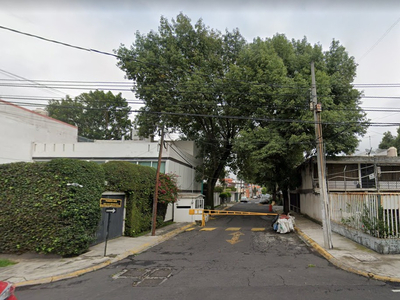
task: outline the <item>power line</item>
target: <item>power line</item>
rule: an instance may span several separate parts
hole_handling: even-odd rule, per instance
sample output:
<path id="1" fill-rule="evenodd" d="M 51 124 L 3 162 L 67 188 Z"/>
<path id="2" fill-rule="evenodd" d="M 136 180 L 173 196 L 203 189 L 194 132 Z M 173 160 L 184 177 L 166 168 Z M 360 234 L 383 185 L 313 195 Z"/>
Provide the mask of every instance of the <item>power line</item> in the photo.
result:
<path id="1" fill-rule="evenodd" d="M 386 36 L 400 21 L 400 18 L 398 18 L 386 31 L 378 40 L 378 41 L 373 44 L 364 54 L 360 57 L 359 62 L 373 50 Z"/>
<path id="2" fill-rule="evenodd" d="M 61 42 L 56 40 L 50 39 L 33 34 L 32 34 L 7 27 L 3 26 L 0 25 L 0 29 L 4 29 L 12 32 L 20 34 L 39 39 L 61 45 L 73 48 L 80 50 L 97 53 L 105 55 L 114 57 L 119 58 L 119 56 L 112 53 L 107 52 L 98 50 L 97 49 L 87 48 L 70 44 L 69 43 Z"/>
<path id="3" fill-rule="evenodd" d="M 26 81 L 31 82 L 37 85 L 43 87 L 41 88 L 46 88 L 54 92 L 61 93 L 64 95 L 66 94 L 54 88 L 50 87 L 49 87 L 38 82 L 34 80 L 27 79 L 23 77 L 7 71 L 2 69 L 0 69 L 0 72 L 6 75 L 6 76 L 22 79 L 22 81 Z"/>
<path id="4" fill-rule="evenodd" d="M 381 112 L 398 113 L 400 112 L 400 108 L 378 107 L 347 108 L 349 107 L 337 108 L 339 107 L 332 108 L 329 107 L 322 110 L 325 111 L 348 111 Z M 46 98 L 37 97 L 32 99 L 32 97 L 28 96 L 10 96 L 6 95 L 1 97 L 2 99 L 13 100 L 31 100 L 40 101 L 59 100 L 50 97 Z M 291 110 L 297 111 L 300 110 L 308 110 L 308 103 L 303 106 L 294 106 L 288 107 L 284 106 L 274 105 L 274 109 Z M 47 104 L 31 102 L 7 101 L 10 103 L 23 106 L 32 106 L 47 107 Z M 144 101 L 138 100 L 126 100 L 127 103 L 131 105 L 145 105 Z M 190 103 L 181 103 L 179 104 L 171 105 L 170 107 L 182 108 L 193 105 Z M 214 107 L 214 104 L 209 104 L 209 107 Z M 5 105 L 4 103 L 0 103 L 0 105 Z M 64 99 L 58 99 L 62 101 Z"/>

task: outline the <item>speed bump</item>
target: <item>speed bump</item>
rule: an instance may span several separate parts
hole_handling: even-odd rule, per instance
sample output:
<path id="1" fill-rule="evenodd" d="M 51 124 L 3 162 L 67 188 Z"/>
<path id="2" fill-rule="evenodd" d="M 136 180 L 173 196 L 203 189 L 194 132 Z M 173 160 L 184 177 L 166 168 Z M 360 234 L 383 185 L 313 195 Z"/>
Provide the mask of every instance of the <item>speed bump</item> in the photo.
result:
<path id="1" fill-rule="evenodd" d="M 201 231 L 212 231 L 216 229 L 217 228 L 213 228 L 207 227 L 209 228 L 203 228 L 199 230 Z"/>

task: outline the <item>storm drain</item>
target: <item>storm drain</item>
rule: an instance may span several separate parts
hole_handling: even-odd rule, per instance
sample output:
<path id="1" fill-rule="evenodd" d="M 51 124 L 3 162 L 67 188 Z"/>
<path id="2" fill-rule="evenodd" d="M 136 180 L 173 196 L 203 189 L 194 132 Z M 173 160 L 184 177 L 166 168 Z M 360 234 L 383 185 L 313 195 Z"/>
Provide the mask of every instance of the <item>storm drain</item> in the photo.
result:
<path id="1" fill-rule="evenodd" d="M 173 269 L 169 268 L 159 268 L 145 269 L 142 268 L 138 269 L 125 269 L 117 274 L 113 276 L 113 279 L 118 279 L 122 278 L 127 279 L 132 279 L 134 287 L 138 286 L 143 287 L 154 287 L 160 285 L 168 279 L 172 275 Z"/>

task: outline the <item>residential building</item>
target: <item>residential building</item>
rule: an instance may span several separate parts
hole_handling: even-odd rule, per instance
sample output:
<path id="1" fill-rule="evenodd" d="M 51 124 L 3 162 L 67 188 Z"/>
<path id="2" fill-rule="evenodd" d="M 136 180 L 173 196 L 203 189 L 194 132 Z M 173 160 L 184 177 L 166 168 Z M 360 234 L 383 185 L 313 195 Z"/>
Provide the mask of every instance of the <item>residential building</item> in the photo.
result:
<path id="1" fill-rule="evenodd" d="M 69 143 L 73 143 L 77 141 L 78 128 L 47 116 L 41 111 L 32 111 L 5 101 L 0 100 L 0 126 L 1 130 L 0 139 L 0 164 L 23 161 L 28 162 L 32 161 L 32 143 L 36 142 Z"/>
<path id="2" fill-rule="evenodd" d="M 103 163 L 110 161 L 124 161 L 156 168 L 158 163 L 159 149 L 159 142 L 148 139 L 144 139 L 134 135 L 132 140 L 89 140 L 78 137 L 78 128 L 49 117 L 42 112 L 37 112 L 0 100 L 0 124 L 2 131 L 0 138 L 0 163 L 46 161 L 58 158 L 71 158 Z M 188 206 L 179 204 L 187 199 L 199 206 L 201 201 L 191 201 L 203 199 L 201 192 L 201 183 L 196 180 L 196 166 L 203 162 L 198 156 L 197 147 L 193 141 L 180 141 L 166 140 L 163 145 L 160 169 L 161 173 L 172 173 L 176 175 L 178 187 L 180 191 L 179 200 L 175 206 L 176 209 Z M 174 219 L 174 209 L 170 209 L 167 218 Z"/>

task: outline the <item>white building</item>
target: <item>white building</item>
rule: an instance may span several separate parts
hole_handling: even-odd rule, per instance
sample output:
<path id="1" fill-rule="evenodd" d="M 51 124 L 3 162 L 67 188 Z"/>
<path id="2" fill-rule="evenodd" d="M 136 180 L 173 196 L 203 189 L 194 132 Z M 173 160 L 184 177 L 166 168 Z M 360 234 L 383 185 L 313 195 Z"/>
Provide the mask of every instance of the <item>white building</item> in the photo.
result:
<path id="1" fill-rule="evenodd" d="M 159 149 L 159 143 L 146 140 L 95 140 L 91 142 L 58 143 L 52 142 L 34 142 L 32 145 L 32 159 L 35 161 L 48 161 L 57 158 L 73 158 L 102 163 L 109 161 L 128 161 L 133 163 L 152 167 L 156 168 L 158 163 Z M 162 150 L 162 155 L 160 168 L 160 172 L 165 173 L 172 173 L 177 175 L 178 188 L 182 192 L 189 193 L 200 192 L 202 186 L 195 179 L 195 168 L 202 160 L 196 158 L 196 148 L 194 142 L 186 141 L 166 141 Z"/>
<path id="2" fill-rule="evenodd" d="M 47 116 L 12 104 L 8 102 L 0 100 L 0 125 L 1 129 L 0 140 L 0 163 L 47 161 L 57 158 L 72 158 L 102 163 L 109 161 L 125 161 L 157 168 L 159 152 L 159 142 L 155 142 L 148 139 L 140 139 L 136 137 L 132 140 L 98 140 L 83 142 L 78 142 L 78 128 Z M 176 209 L 186 209 L 180 215 L 184 216 L 188 215 L 188 201 L 194 209 L 196 201 L 192 199 L 202 199 L 201 190 L 201 183 L 196 181 L 196 174 L 195 167 L 201 163 L 202 159 L 197 158 L 197 148 L 193 141 L 165 141 L 161 161 L 160 172 L 176 174 L 178 187 L 181 194 L 174 208 L 167 213 L 172 215 L 169 219 L 174 218 Z M 189 221 L 186 217 L 176 221 Z"/>
<path id="3" fill-rule="evenodd" d="M 28 162 L 32 160 L 32 143 L 37 142 L 72 143 L 77 141 L 78 128 L 36 112 L 26 109 L 2 100 L 0 100 L 0 164 L 24 161 Z"/>

